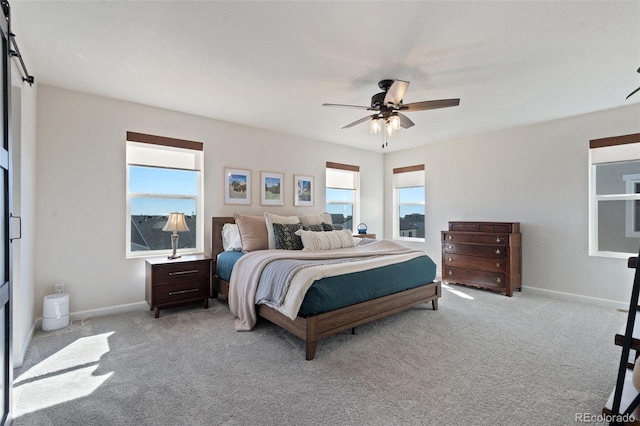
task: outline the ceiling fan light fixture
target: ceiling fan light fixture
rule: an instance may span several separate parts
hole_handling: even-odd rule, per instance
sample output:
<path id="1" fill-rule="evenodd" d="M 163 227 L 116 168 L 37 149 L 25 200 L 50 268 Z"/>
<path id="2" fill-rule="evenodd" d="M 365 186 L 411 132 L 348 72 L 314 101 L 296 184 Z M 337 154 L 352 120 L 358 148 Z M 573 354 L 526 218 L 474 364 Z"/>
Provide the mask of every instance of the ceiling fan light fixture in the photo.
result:
<path id="1" fill-rule="evenodd" d="M 381 120 L 377 118 L 372 118 L 371 120 L 370 127 L 371 133 L 376 134 L 380 133 L 382 129 L 382 127 Z"/>
<path id="2" fill-rule="evenodd" d="M 395 132 L 395 129 L 393 125 L 391 124 L 390 120 L 387 120 L 386 125 L 386 133 L 388 137 L 392 137 Z"/>
<path id="3" fill-rule="evenodd" d="M 399 116 L 397 114 L 393 114 L 389 119 L 389 124 L 393 129 L 394 132 L 400 128 L 400 124 L 401 124 Z"/>

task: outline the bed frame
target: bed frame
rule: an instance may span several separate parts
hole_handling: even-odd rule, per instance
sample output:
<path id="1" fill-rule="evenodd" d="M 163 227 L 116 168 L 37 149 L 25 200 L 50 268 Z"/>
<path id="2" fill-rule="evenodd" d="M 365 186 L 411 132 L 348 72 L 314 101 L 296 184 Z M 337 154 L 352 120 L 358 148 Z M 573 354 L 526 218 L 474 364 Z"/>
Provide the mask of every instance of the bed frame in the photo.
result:
<path id="1" fill-rule="evenodd" d="M 441 296 L 441 281 L 434 281 L 418 287 L 320 314 L 307 317 L 298 316 L 294 321 L 290 319 L 276 310 L 265 305 L 256 305 L 257 315 L 264 318 L 286 330 L 303 340 L 306 345 L 306 361 L 314 358 L 318 339 L 323 338 L 361 325 L 430 301 L 434 310 L 438 310 L 438 300 Z M 229 283 L 219 278 L 215 273 L 215 261 L 217 254 L 223 251 L 222 244 L 222 226 L 226 223 L 234 223 L 234 217 L 213 217 L 211 238 L 213 263 L 212 297 L 228 296 Z"/>

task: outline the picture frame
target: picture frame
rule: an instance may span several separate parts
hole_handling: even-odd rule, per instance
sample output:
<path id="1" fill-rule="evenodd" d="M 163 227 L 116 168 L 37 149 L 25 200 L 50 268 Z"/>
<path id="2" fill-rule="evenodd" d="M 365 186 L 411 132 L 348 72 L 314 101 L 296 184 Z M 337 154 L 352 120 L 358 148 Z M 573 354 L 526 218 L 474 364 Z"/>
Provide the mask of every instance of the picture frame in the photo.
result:
<path id="1" fill-rule="evenodd" d="M 261 171 L 261 205 L 280 206 L 284 206 L 284 173 Z"/>
<path id="2" fill-rule="evenodd" d="M 314 206 L 314 176 L 294 175 L 294 206 Z"/>
<path id="3" fill-rule="evenodd" d="M 236 204 L 251 205 L 251 171 L 249 170 L 232 168 L 225 168 L 224 173 L 224 204 Z"/>

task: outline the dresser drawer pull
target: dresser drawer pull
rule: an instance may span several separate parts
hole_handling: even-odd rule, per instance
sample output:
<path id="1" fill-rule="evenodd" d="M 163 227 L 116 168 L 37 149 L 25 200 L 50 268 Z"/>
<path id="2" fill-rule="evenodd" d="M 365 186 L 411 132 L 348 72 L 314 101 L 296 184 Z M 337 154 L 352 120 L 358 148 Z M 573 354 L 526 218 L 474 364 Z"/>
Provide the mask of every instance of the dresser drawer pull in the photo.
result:
<path id="1" fill-rule="evenodd" d="M 448 260 L 450 262 L 454 261 L 453 260 L 453 258 L 449 257 Z"/>
<path id="2" fill-rule="evenodd" d="M 501 250 L 500 249 L 496 249 L 495 252 L 496 254 L 500 254 L 501 252 Z"/>
<path id="3" fill-rule="evenodd" d="M 496 267 L 499 268 L 501 267 L 501 264 L 498 262 L 496 262 Z"/>
<path id="4" fill-rule="evenodd" d="M 199 290 L 196 288 L 194 289 L 185 290 L 170 292 L 168 293 L 169 295 L 170 296 L 182 294 L 196 292 Z"/>
<path id="5" fill-rule="evenodd" d="M 453 271 L 452 270 L 448 270 L 447 274 L 450 276 L 453 275 Z"/>
<path id="6" fill-rule="evenodd" d="M 449 235 L 447 236 L 448 240 L 452 240 L 453 238 L 453 236 L 451 235 Z"/>
<path id="7" fill-rule="evenodd" d="M 497 243 L 499 243 L 503 240 L 499 237 L 497 237 L 496 240 Z"/>
<path id="8" fill-rule="evenodd" d="M 190 274 L 199 272 L 199 270 L 197 269 L 192 269 L 194 270 L 189 270 L 173 272 L 169 272 L 168 274 L 169 276 L 178 275 Z"/>
<path id="9" fill-rule="evenodd" d="M 451 250 L 455 247 L 451 245 L 448 245 L 448 249 Z"/>
<path id="10" fill-rule="evenodd" d="M 500 284 L 502 282 L 502 278 L 500 277 L 496 277 L 495 282 L 496 280 L 496 283 Z"/>

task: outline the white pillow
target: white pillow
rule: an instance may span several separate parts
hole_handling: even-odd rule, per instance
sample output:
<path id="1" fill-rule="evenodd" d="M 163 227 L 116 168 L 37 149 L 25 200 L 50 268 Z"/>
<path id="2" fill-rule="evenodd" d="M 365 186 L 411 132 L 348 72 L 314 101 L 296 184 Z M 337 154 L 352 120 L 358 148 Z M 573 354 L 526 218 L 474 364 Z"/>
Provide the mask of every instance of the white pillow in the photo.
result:
<path id="1" fill-rule="evenodd" d="M 227 223 L 222 226 L 222 242 L 224 251 L 238 251 L 242 250 L 242 244 L 237 224 Z"/>
<path id="2" fill-rule="evenodd" d="M 351 230 L 345 230 L 321 232 L 299 230 L 294 232 L 301 237 L 304 250 L 329 250 L 343 248 L 354 247 L 355 245 Z"/>
<path id="3" fill-rule="evenodd" d="M 300 221 L 304 226 L 315 225 L 319 225 L 323 223 L 332 224 L 331 214 L 325 212 L 320 214 L 302 214 L 298 216 Z"/>
<path id="4" fill-rule="evenodd" d="M 298 216 L 281 216 L 265 212 L 264 215 L 267 229 L 268 237 L 268 249 L 276 249 L 275 236 L 273 228 L 273 223 L 288 224 L 295 224 L 300 223 Z"/>

